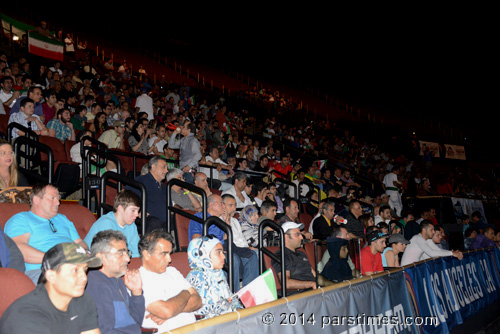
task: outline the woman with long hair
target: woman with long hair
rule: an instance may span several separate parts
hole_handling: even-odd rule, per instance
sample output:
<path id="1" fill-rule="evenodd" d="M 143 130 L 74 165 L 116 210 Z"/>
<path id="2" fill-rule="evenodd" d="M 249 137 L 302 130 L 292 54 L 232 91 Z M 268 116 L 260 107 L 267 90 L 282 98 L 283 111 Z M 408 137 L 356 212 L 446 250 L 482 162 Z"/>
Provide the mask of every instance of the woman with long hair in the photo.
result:
<path id="1" fill-rule="evenodd" d="M 129 137 L 128 136 L 128 141 L 131 151 L 141 153 L 148 155 L 153 150 L 154 146 L 149 147 L 148 141 L 150 136 L 150 129 L 138 121 L 133 127 Z"/>
<path id="2" fill-rule="evenodd" d="M 99 112 L 95 115 L 94 122 L 90 124 L 89 129 L 94 135 L 94 138 L 99 138 L 100 135 L 105 131 L 106 131 L 106 114 L 103 112 Z"/>
<path id="3" fill-rule="evenodd" d="M 13 149 L 10 143 L 4 140 L 0 141 L 0 190 L 2 190 L 10 187 L 25 186 L 29 186 L 28 182 L 22 173 L 18 171 L 16 159 Z"/>

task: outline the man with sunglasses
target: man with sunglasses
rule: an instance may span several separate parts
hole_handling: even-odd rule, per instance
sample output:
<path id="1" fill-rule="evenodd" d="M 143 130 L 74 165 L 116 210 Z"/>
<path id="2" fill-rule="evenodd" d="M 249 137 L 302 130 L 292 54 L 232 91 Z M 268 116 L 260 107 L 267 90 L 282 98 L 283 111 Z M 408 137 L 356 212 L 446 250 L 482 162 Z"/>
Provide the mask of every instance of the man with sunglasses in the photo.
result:
<path id="1" fill-rule="evenodd" d="M 309 262 L 306 254 L 298 249 L 302 246 L 303 238 L 301 231 L 304 227 L 303 223 L 298 224 L 293 221 L 282 223 L 281 227 L 286 235 L 285 238 L 285 275 L 287 289 L 298 290 L 293 292 L 301 292 L 303 291 L 317 288 L 316 277 L 316 273 Z M 272 260 L 271 264 L 279 279 L 281 280 L 281 266 L 277 261 Z M 275 254 L 279 256 L 279 249 Z"/>
<path id="2" fill-rule="evenodd" d="M 36 285 L 40 276 L 42 259 L 46 251 L 57 244 L 64 242 L 75 242 L 88 251 L 88 246 L 80 237 L 73 223 L 64 215 L 58 213 L 60 202 L 59 190 L 54 186 L 50 184 L 40 184 L 34 186 L 31 191 L 30 198 L 31 207 L 29 211 L 21 212 L 14 215 L 7 221 L 5 226 L 4 231 L 16 244 L 23 255 L 26 269 L 26 273 Z"/>
<path id="3" fill-rule="evenodd" d="M 127 239 L 122 232 L 113 230 L 103 230 L 94 235 L 91 246 L 91 254 L 102 260 L 102 267 L 98 270 L 93 270 L 88 273 L 88 281 L 86 292 L 92 296 L 97 308 L 99 327 L 102 333 L 140 333 L 142 321 L 145 313 L 145 300 L 143 295 L 141 275 L 138 270 L 127 269 L 131 254 L 127 246 Z"/>

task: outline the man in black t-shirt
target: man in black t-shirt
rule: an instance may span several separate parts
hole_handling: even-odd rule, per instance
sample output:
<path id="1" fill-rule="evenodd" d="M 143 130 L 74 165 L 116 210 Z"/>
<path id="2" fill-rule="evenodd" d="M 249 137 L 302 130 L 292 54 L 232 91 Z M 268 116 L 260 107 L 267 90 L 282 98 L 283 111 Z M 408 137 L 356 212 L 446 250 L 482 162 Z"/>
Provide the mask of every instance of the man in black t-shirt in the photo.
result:
<path id="1" fill-rule="evenodd" d="M 4 313 L 0 321 L 0 333 L 45 333 L 49 334 L 60 333 L 100 333 L 97 318 L 96 306 L 90 296 L 84 293 L 87 280 L 87 269 L 99 267 L 102 263 L 100 258 L 90 257 L 87 251 L 78 244 L 69 242 L 57 244 L 45 253 L 42 263 L 42 272 L 37 286 L 35 290 L 15 301 Z"/>
<path id="2" fill-rule="evenodd" d="M 287 289 L 296 289 L 301 290 L 316 289 L 316 274 L 314 270 L 311 266 L 305 253 L 297 249 L 301 247 L 303 238 L 300 229 L 304 227 L 303 224 L 298 224 L 292 221 L 283 223 L 281 227 L 286 234 L 285 239 L 285 255 L 286 285 Z M 273 260 L 272 263 L 273 269 L 277 274 L 278 277 L 281 281 L 281 265 Z M 279 257 L 279 249 L 276 253 Z"/>

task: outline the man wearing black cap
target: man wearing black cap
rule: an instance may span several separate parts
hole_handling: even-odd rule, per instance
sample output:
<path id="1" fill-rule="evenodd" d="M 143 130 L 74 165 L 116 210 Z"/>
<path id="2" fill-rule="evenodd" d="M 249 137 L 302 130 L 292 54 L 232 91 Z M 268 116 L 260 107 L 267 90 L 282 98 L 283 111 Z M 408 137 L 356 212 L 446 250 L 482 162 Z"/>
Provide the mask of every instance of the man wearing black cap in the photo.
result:
<path id="1" fill-rule="evenodd" d="M 91 297 L 84 293 L 87 280 L 87 269 L 100 267 L 102 263 L 100 258 L 91 257 L 85 249 L 76 243 L 67 242 L 55 245 L 45 253 L 42 263 L 42 271 L 38 285 L 33 291 L 15 301 L 5 312 L 0 320 L 0 333 L 22 333 L 100 333 L 95 305 Z"/>
<path id="2" fill-rule="evenodd" d="M 360 256 L 361 260 L 360 262 L 361 268 L 360 268 L 362 275 L 369 276 L 384 271 L 383 266 L 381 254 L 384 250 L 386 246 L 386 238 L 388 235 L 383 233 L 379 231 L 372 231 L 367 235 L 367 239 L 368 245 L 360 251 Z"/>

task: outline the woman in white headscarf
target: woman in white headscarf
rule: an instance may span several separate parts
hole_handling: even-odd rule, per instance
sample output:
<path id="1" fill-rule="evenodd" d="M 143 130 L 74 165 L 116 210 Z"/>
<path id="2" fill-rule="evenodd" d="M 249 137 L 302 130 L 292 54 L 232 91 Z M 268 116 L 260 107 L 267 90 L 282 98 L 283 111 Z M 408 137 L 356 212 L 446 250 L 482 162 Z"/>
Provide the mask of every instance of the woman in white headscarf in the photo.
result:
<path id="1" fill-rule="evenodd" d="M 225 257 L 222 245 L 218 239 L 210 235 L 191 240 L 188 247 L 188 259 L 191 270 L 186 277 L 187 281 L 193 286 L 201 297 L 203 302 L 202 307 L 194 312 L 198 315 L 202 315 L 209 318 L 226 313 L 231 312 L 243 307 L 236 295 L 232 294 L 229 288 L 225 274 L 222 269 L 224 265 Z"/>

